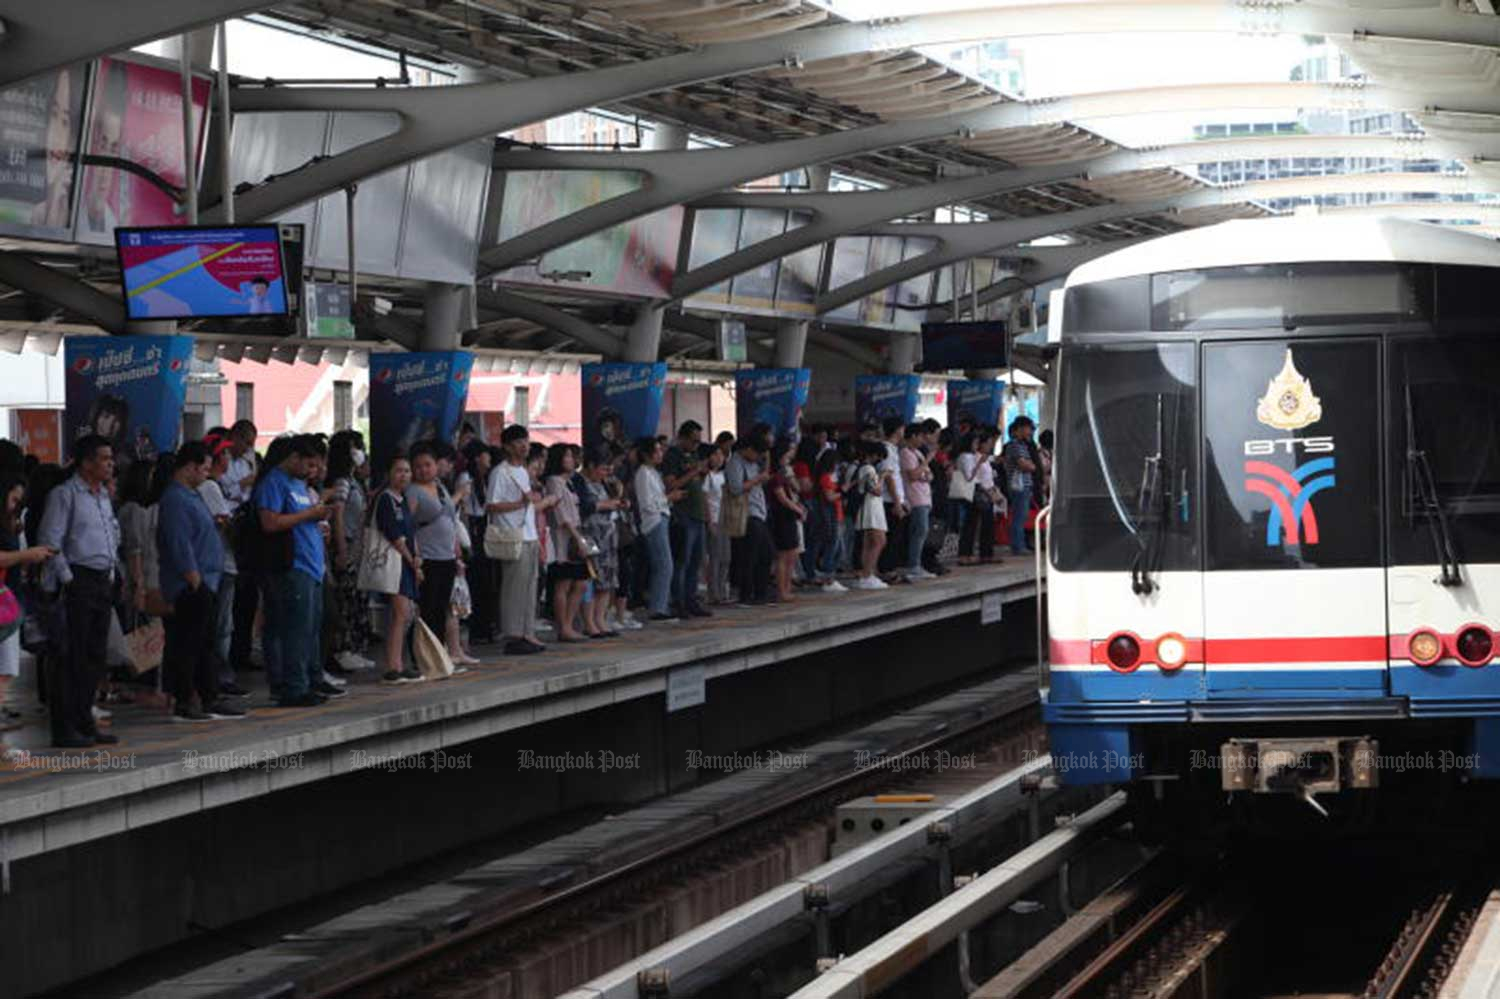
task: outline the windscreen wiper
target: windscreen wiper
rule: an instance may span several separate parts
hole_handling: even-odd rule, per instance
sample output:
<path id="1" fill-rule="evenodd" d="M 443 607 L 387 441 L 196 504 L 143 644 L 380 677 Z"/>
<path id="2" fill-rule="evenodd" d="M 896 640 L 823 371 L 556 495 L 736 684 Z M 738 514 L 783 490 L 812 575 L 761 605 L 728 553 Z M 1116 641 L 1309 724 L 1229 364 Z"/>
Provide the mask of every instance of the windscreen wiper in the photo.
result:
<path id="1" fill-rule="evenodd" d="M 1406 457 L 1405 472 L 1406 500 L 1412 505 L 1410 515 L 1426 517 L 1429 533 L 1439 561 L 1440 575 L 1436 582 L 1446 587 L 1462 586 L 1462 566 L 1426 451 L 1418 447 L 1410 383 L 1405 386 Z"/>
<path id="2" fill-rule="evenodd" d="M 1165 435 L 1163 396 L 1159 393 L 1156 398 L 1155 451 L 1144 458 L 1140 488 L 1138 495 L 1137 523 L 1141 526 L 1137 536 L 1139 549 L 1131 565 L 1131 591 L 1138 595 L 1149 595 L 1157 588 L 1151 575 L 1159 569 L 1161 558 L 1161 532 L 1165 510 L 1171 506 L 1163 486 L 1164 482 L 1170 490 L 1170 473 L 1164 453 Z"/>

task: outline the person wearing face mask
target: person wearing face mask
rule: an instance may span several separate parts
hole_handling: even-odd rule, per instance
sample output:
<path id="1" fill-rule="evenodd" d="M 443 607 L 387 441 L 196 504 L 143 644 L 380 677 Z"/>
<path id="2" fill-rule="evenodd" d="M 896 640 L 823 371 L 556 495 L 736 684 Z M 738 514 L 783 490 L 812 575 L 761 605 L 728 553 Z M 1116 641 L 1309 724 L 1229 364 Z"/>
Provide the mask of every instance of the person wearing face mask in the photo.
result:
<path id="1" fill-rule="evenodd" d="M 362 538 L 369 502 L 365 487 L 368 471 L 368 463 L 360 433 L 350 430 L 335 434 L 330 443 L 326 479 L 332 490 L 330 504 L 333 508 L 330 550 L 336 595 L 331 623 L 331 662 L 327 668 L 336 674 L 371 670 L 375 664 L 366 654 L 373 639 L 366 596 L 358 590 L 358 575 Z"/>

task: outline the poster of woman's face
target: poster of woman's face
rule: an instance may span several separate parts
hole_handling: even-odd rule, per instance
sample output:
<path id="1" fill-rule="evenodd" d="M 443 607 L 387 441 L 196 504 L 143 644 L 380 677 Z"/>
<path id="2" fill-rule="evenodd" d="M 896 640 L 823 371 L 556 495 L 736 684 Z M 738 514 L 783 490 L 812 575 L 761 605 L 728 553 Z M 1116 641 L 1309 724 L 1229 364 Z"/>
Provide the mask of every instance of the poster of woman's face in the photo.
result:
<path id="1" fill-rule="evenodd" d="M 26 235 L 56 236 L 66 234 L 71 221 L 72 198 L 78 166 L 77 156 L 86 70 L 81 65 L 43 75 L 0 90 L 0 118 L 6 125 L 0 133 L 0 230 Z"/>

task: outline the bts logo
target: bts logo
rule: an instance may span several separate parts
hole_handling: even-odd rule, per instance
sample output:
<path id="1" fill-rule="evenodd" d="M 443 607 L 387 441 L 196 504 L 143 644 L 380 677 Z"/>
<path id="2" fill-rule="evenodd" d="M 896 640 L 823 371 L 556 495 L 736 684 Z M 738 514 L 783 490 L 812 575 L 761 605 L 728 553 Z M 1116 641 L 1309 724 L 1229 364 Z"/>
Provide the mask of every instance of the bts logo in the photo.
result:
<path id="1" fill-rule="evenodd" d="M 1245 487 L 1249 492 L 1266 496 L 1272 504 L 1266 530 L 1266 544 L 1274 548 L 1282 544 L 1317 544 L 1319 540 L 1318 522 L 1311 501 L 1314 495 L 1335 485 L 1334 456 L 1309 460 L 1290 472 L 1264 461 L 1246 461 L 1244 467 L 1247 478 Z"/>
<path id="2" fill-rule="evenodd" d="M 1299 448 L 1308 454 L 1331 453 L 1335 450 L 1334 438 L 1330 436 L 1317 437 L 1289 437 L 1285 438 L 1248 440 L 1244 445 L 1244 455 L 1249 456 L 1265 456 L 1274 455 L 1279 449 L 1290 456 Z"/>

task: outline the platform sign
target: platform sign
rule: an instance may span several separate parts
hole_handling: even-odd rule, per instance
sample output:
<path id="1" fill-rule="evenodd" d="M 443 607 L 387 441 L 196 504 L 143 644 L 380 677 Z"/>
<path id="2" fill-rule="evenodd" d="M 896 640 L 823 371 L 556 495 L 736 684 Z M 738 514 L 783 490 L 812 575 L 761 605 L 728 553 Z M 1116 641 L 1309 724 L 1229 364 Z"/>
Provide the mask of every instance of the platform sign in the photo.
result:
<path id="1" fill-rule="evenodd" d="M 812 371 L 806 368 L 784 369 L 759 369 L 736 372 L 735 382 L 737 427 L 742 434 L 758 423 L 768 424 L 777 438 L 789 437 L 796 433 L 810 391 Z"/>
<path id="2" fill-rule="evenodd" d="M 746 326 L 744 320 L 722 319 L 719 322 L 719 348 L 720 360 L 733 363 L 742 363 L 748 360 Z"/>
<path id="3" fill-rule="evenodd" d="M 659 363 L 604 363 L 583 365 L 581 369 L 583 430 L 585 448 L 607 441 L 629 447 L 640 437 L 656 435 L 661 416 L 667 378 L 667 364 Z"/>
<path id="4" fill-rule="evenodd" d="M 66 239 L 70 234 L 86 75 L 82 65 L 43 74 L 0 89 L 0 231 L 15 235 Z"/>
<path id="5" fill-rule="evenodd" d="M 977 427 L 994 428 L 998 426 L 1004 408 L 1006 385 L 998 379 L 952 381 L 947 383 L 947 427 L 956 428 L 966 419 Z"/>
<path id="6" fill-rule="evenodd" d="M 1004 599 L 1003 592 L 985 593 L 981 598 L 981 604 L 980 613 L 982 626 L 1000 623 L 1003 619 Z"/>
<path id="7" fill-rule="evenodd" d="M 891 417 L 900 418 L 905 424 L 915 420 L 918 405 L 921 380 L 919 375 L 860 375 L 855 377 L 855 421 L 857 426 L 880 422 Z"/>
<path id="8" fill-rule="evenodd" d="M 39 462 L 46 464 L 63 464 L 67 457 L 62 446 L 62 425 L 63 411 L 56 409 L 25 408 L 11 410 L 11 438 L 25 454 L 36 457 Z"/>
<path id="9" fill-rule="evenodd" d="M 706 703 L 706 668 L 702 665 L 693 665 L 671 669 L 668 673 L 666 693 L 666 711 L 670 713 Z"/>
<path id="10" fill-rule="evenodd" d="M 369 399 L 372 467 L 376 480 L 383 480 L 393 454 L 408 452 L 417 443 L 430 440 L 454 441 L 467 399 L 474 355 L 464 351 L 443 352 L 377 353 L 371 354 Z"/>
<path id="11" fill-rule="evenodd" d="M 311 339 L 354 339 L 356 332 L 352 314 L 349 285 L 337 283 L 319 282 L 310 285 L 310 293 L 308 297 L 308 334 Z"/>
<path id="12" fill-rule="evenodd" d="M 142 335 L 71 337 L 64 340 L 65 386 L 65 443 L 88 434 L 97 434 L 112 442 L 118 469 L 138 459 L 152 459 L 177 447 L 186 393 L 186 381 L 193 354 L 193 338 L 185 336 Z"/>

